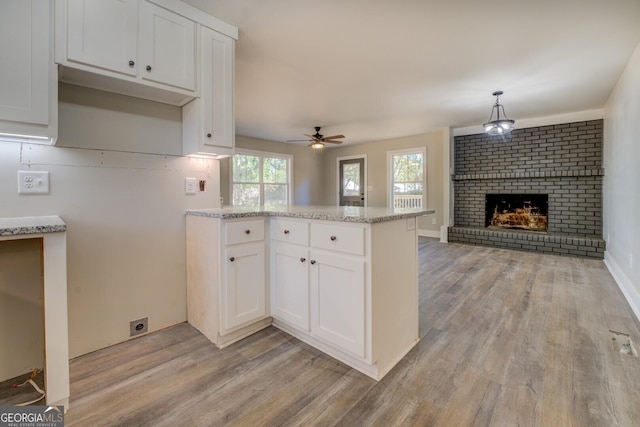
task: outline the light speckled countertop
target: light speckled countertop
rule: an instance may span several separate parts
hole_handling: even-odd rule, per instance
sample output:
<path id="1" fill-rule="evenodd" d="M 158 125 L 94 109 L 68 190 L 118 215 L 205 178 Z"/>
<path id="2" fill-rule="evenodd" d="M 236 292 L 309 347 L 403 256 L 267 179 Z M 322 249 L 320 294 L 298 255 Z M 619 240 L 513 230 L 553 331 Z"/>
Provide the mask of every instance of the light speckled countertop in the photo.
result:
<path id="1" fill-rule="evenodd" d="M 377 207 L 330 206 L 289 206 L 267 207 L 263 206 L 245 207 L 233 207 L 229 206 L 218 209 L 202 209 L 186 210 L 185 215 L 191 215 L 227 219 L 257 216 L 268 216 L 337 221 L 364 223 L 377 223 L 436 213 L 434 209 L 393 209 Z"/>
<path id="2" fill-rule="evenodd" d="M 37 216 L 35 217 L 26 217 L 4 218 L 0 218 L 0 236 L 5 236 L 29 234 L 35 234 L 57 232 L 62 232 L 66 231 L 66 225 L 59 216 Z"/>

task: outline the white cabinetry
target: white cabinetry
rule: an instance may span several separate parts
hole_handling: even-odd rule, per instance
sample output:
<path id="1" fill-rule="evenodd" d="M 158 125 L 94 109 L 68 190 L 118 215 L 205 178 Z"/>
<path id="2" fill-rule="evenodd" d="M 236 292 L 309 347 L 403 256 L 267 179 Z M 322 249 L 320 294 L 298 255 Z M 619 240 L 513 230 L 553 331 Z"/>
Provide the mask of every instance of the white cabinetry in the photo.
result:
<path id="1" fill-rule="evenodd" d="M 265 236 L 265 222 L 263 218 L 255 219 L 225 220 L 214 218 L 188 215 L 186 219 L 187 237 L 187 299 L 188 321 L 219 347 L 224 347 L 270 324 L 271 320 L 268 316 L 266 293 Z"/>
<path id="2" fill-rule="evenodd" d="M 62 65 L 61 80 L 71 83 L 181 106 L 196 96 L 195 77 L 196 62 L 195 49 L 196 22 L 147 0 L 56 0 L 56 62 Z"/>
<path id="3" fill-rule="evenodd" d="M 279 318 L 304 331 L 310 331 L 309 299 L 310 279 L 309 274 L 308 223 L 300 222 L 272 219 L 270 226 L 272 239 L 271 254 L 271 310 L 273 318 Z"/>
<path id="4" fill-rule="evenodd" d="M 380 379 L 418 342 L 417 237 L 415 227 L 403 220 L 368 224 L 315 220 L 271 219 L 272 258 L 271 263 L 271 307 L 274 325 L 375 379 Z M 308 259 L 308 263 L 300 262 L 302 258 Z"/>
<path id="5" fill-rule="evenodd" d="M 57 137 L 57 68 L 53 62 L 53 42 L 52 1 L 44 0 L 2 0 L 0 4 L 0 54 L 2 58 L 0 69 L 0 138 L 4 138 L 16 136 L 33 142 L 54 143 Z"/>
<path id="6" fill-rule="evenodd" d="M 132 76 L 136 76 L 138 67 L 137 60 L 138 0 L 119 0 L 103 1 L 81 0 L 67 0 L 67 61 L 83 64 L 88 66 Z M 58 49 L 63 50 L 59 45 Z"/>
<path id="7" fill-rule="evenodd" d="M 312 250 L 311 255 L 311 281 L 312 333 L 322 339 L 363 359 L 366 355 L 365 342 L 366 329 L 365 324 L 366 287 L 365 276 L 365 261 L 356 257 L 340 255 L 324 251 Z"/>
<path id="8" fill-rule="evenodd" d="M 200 65 L 198 78 L 201 96 L 183 107 L 183 154 L 187 155 L 200 154 L 223 156 L 234 155 L 235 137 L 234 104 L 234 56 L 235 40 L 225 35 L 204 26 L 200 26 Z"/>

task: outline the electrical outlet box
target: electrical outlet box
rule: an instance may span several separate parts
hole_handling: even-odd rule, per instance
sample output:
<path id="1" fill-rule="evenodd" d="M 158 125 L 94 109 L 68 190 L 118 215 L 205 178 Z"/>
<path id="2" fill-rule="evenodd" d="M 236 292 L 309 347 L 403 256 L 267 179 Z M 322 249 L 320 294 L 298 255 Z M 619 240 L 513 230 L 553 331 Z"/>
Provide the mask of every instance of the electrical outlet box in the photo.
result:
<path id="1" fill-rule="evenodd" d="M 139 319 L 130 322 L 130 337 L 141 334 L 148 332 L 148 319 L 147 317 Z"/>
<path id="2" fill-rule="evenodd" d="M 49 194 L 49 171 L 18 171 L 18 194 Z"/>

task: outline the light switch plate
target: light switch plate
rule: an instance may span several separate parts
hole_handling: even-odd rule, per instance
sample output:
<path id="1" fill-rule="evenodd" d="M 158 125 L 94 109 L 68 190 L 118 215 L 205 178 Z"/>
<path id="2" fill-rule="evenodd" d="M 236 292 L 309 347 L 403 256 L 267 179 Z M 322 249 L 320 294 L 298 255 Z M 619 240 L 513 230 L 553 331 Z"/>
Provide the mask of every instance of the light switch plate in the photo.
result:
<path id="1" fill-rule="evenodd" d="M 18 171 L 18 194 L 49 194 L 49 171 Z"/>
<path id="2" fill-rule="evenodd" d="M 196 194 L 197 190 L 197 182 L 196 178 L 187 177 L 186 179 L 185 177 L 185 194 L 190 195 Z"/>

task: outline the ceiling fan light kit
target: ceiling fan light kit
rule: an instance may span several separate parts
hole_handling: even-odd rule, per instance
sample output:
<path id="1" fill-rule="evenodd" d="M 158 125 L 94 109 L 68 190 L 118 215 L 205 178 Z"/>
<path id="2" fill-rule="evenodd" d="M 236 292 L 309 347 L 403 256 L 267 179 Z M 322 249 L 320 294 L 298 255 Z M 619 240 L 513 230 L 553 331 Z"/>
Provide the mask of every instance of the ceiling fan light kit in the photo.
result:
<path id="1" fill-rule="evenodd" d="M 509 119 L 506 115 L 503 105 L 499 101 L 499 96 L 503 94 L 503 91 L 496 91 L 492 93 L 496 98 L 495 104 L 492 108 L 489 120 L 483 124 L 484 132 L 491 136 L 510 134 L 514 127 L 515 120 Z M 494 116 L 494 111 L 497 119 L 492 120 Z M 501 111 L 503 116 L 501 119 Z"/>

